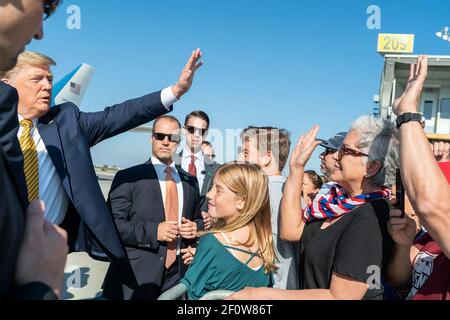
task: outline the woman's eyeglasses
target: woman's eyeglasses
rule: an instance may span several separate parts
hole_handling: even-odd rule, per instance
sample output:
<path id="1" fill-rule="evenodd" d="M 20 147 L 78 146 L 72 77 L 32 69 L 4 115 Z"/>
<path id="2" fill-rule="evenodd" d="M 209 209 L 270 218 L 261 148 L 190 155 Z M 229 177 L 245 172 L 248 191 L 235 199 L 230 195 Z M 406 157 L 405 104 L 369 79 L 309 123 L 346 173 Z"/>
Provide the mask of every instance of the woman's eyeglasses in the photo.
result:
<path id="1" fill-rule="evenodd" d="M 201 135 L 204 136 L 208 130 L 209 129 L 203 128 L 199 128 L 192 126 L 185 126 L 184 128 L 191 134 L 195 134 L 197 132 L 201 132 Z"/>
<path id="2" fill-rule="evenodd" d="M 62 3 L 62 0 L 43 0 L 44 14 L 44 20 L 48 19 L 56 10 L 58 6 Z"/>
<path id="3" fill-rule="evenodd" d="M 339 149 L 338 150 L 338 156 L 339 162 L 345 155 L 349 155 L 357 157 L 358 156 L 364 156 L 368 157 L 369 155 L 351 148 L 345 145 L 341 145 Z"/>
<path id="4" fill-rule="evenodd" d="M 160 141 L 164 141 L 166 137 L 168 138 L 170 142 L 180 143 L 180 135 L 178 134 L 170 134 L 156 133 L 156 132 L 152 135 L 154 139 Z"/>

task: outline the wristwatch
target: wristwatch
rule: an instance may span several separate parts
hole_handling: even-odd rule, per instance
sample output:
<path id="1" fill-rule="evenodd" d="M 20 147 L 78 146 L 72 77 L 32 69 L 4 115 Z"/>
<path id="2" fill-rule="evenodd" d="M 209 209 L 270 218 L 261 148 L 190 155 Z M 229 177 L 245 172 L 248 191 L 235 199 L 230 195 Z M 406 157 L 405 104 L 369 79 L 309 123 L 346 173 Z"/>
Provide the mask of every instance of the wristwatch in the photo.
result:
<path id="1" fill-rule="evenodd" d="M 420 113 L 404 113 L 397 118 L 397 127 L 398 129 L 404 124 L 411 121 L 415 121 L 419 122 L 422 126 L 424 129 L 425 127 L 425 120 L 424 116 Z"/>

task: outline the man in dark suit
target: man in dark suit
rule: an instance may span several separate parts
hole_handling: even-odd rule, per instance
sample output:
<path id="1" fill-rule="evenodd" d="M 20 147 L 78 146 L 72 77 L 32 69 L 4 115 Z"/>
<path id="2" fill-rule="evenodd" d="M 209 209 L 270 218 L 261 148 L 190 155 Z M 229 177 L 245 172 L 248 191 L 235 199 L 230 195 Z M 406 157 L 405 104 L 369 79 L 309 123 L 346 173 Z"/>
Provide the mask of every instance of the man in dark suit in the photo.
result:
<path id="1" fill-rule="evenodd" d="M 28 204 L 26 188 L 21 188 L 24 184 L 23 163 L 23 158 L 16 135 L 18 130 L 17 111 L 18 96 L 16 90 L 0 81 L 0 216 L 0 299 L 6 298 L 25 299 L 57 299 L 64 275 L 63 271 L 67 252 L 67 236 L 64 230 L 44 221 L 42 204 L 38 201 L 32 203 L 25 214 Z M 37 1 L 33 0 L 8 0 L 0 2 L 0 71 L 9 69 L 15 65 L 18 54 L 32 38 L 39 39 L 43 37 L 42 21 L 43 15 L 50 16 L 56 9 L 60 1 L 56 0 Z"/>
<path id="2" fill-rule="evenodd" d="M 113 182 L 108 201 L 118 229 L 130 260 L 138 286 L 128 286 L 118 277 L 120 270 L 113 261 L 110 266 L 105 279 L 103 297 L 110 299 L 155 299 L 163 292 L 177 284 L 186 271 L 186 267 L 180 259 L 180 250 L 194 244 L 197 236 L 197 232 L 202 226 L 202 218 L 200 213 L 198 183 L 196 179 L 174 163 L 173 158 L 180 140 L 181 125 L 176 118 L 169 116 L 163 116 L 154 121 L 152 133 L 152 155 L 150 160 L 143 164 L 118 172 Z"/>
<path id="3" fill-rule="evenodd" d="M 18 143 L 16 136 L 17 132 L 15 125 L 17 121 L 17 91 L 0 81 L 0 194 L 1 198 L 0 213 L 0 272 L 0 298 L 31 299 L 57 299 L 62 280 L 67 251 L 67 236 L 63 230 L 44 222 L 43 215 L 39 201 L 32 203 L 26 215 L 25 212 L 28 206 L 27 193 L 21 187 L 23 172 L 23 162 L 20 151 L 13 147 Z"/>
<path id="4" fill-rule="evenodd" d="M 208 133 L 210 122 L 208 115 L 202 111 L 198 110 L 190 113 L 186 117 L 183 130 L 186 143 L 182 151 L 178 156 L 181 163 L 181 167 L 186 171 L 197 178 L 199 184 L 200 194 L 200 206 L 204 220 L 205 226 L 208 229 L 211 225 L 211 219 L 207 213 L 208 209 L 208 203 L 206 197 L 207 192 L 211 189 L 211 184 L 215 173 L 220 166 L 219 164 L 204 157 L 202 150 L 202 144 Z"/>
<path id="5" fill-rule="evenodd" d="M 28 189 L 28 200 L 41 199 L 46 205 L 45 217 L 47 221 L 62 226 L 68 233 L 70 250 L 75 251 L 86 251 L 95 255 L 93 243 L 85 240 L 92 237 L 100 247 L 121 270 L 120 275 L 131 285 L 136 284 L 132 271 L 110 212 L 107 207 L 100 189 L 93 166 L 89 148 L 102 141 L 134 128 L 172 110 L 172 104 L 190 89 L 195 72 L 202 64 L 199 60 L 202 52 L 198 49 L 193 52 L 176 85 L 154 93 L 107 108 L 103 112 L 89 113 L 81 112 L 72 102 L 50 108 L 52 85 L 52 75 L 50 71 L 50 65 L 54 64 L 53 60 L 38 53 L 25 52 L 20 55 L 16 66 L 1 75 L 4 81 L 17 89 L 19 94 L 18 115 L 20 126 L 18 136 L 24 157 L 24 167 L 26 184 L 20 187 Z M 86 228 L 80 228 L 80 220 L 85 224 Z"/>

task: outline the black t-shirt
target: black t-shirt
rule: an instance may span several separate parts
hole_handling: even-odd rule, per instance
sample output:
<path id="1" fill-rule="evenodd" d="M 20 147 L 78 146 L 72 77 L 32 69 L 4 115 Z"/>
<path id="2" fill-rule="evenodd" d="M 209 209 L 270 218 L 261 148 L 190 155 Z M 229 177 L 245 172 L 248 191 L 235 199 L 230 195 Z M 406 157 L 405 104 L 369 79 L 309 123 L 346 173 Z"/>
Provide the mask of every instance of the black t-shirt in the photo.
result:
<path id="1" fill-rule="evenodd" d="M 390 209 L 387 201 L 381 199 L 366 203 L 360 206 L 344 216 L 340 220 L 323 230 L 320 229 L 324 221 L 307 222 L 300 243 L 300 254 L 299 285 L 300 289 L 329 289 L 333 272 L 366 283 L 374 283 L 373 279 L 380 283 L 382 277 L 393 247 L 393 242 L 387 230 Z M 369 289 L 363 299 L 383 299 L 383 288 L 380 284 L 379 289 Z M 377 266 L 381 277 L 377 278 L 373 276 L 377 271 Z"/>

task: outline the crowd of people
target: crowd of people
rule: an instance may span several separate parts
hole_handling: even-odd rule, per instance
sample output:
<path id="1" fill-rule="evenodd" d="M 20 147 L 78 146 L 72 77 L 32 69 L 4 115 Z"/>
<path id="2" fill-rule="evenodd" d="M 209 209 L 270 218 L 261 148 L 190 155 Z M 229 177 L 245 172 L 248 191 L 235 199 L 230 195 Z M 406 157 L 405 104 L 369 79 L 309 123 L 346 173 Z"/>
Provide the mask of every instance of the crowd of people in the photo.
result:
<path id="1" fill-rule="evenodd" d="M 174 106 L 191 88 L 196 72 L 202 65 L 200 49 L 194 50 L 175 84 L 159 91 L 109 107 L 102 112 L 85 113 L 69 102 L 51 108 L 53 59 L 40 53 L 21 51 L 30 40 L 43 38 L 42 19 L 50 17 L 59 6 L 60 0 L 7 0 L 0 3 L 0 299 L 59 299 L 64 273 L 64 266 L 68 252 L 81 251 L 110 262 L 103 284 L 103 297 L 112 300 L 145 299 L 152 300 L 181 283 L 186 289 L 186 298 L 196 300 L 217 289 L 233 292 L 227 299 L 367 300 L 378 299 L 446 300 L 450 298 L 450 185 L 442 170 L 450 162 L 449 143 L 429 143 L 418 115 L 418 108 L 428 71 L 427 56 L 421 56 L 411 67 L 409 80 L 404 93 L 392 106 L 397 122 L 365 115 L 355 120 L 346 132 L 340 132 L 328 139 L 318 139 L 320 127 L 315 125 L 292 147 L 290 131 L 282 128 L 249 126 L 241 134 L 242 147 L 236 161 L 221 165 L 215 161 L 214 146 L 206 140 L 210 126 L 210 117 L 201 110 L 191 111 L 182 122 L 169 114 Z M 153 121 L 149 161 L 117 172 L 106 202 L 97 181 L 89 149 L 100 142 L 151 121 Z M 320 158 L 322 175 L 306 168 L 317 147 L 323 148 Z M 289 170 L 287 177 L 283 173 L 286 166 Z"/>

